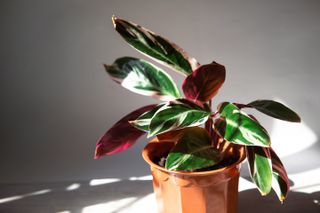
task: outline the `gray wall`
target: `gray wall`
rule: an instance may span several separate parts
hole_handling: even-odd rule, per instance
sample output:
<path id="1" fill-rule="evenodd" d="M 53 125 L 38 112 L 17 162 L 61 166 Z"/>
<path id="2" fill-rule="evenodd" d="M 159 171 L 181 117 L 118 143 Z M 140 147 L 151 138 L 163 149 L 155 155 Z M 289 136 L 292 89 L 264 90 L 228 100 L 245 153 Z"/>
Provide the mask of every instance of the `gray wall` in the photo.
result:
<path id="1" fill-rule="evenodd" d="M 118 57 L 125 55 L 140 57 L 140 55 L 128 46 L 113 29 L 110 19 L 113 14 L 136 22 L 174 41 L 191 53 L 202 63 L 208 63 L 214 60 L 227 66 L 227 78 L 226 83 L 214 102 L 225 100 L 240 102 L 248 102 L 257 98 L 281 98 L 301 115 L 304 121 L 316 135 L 320 136 L 319 118 L 320 100 L 319 96 L 320 86 L 320 3 L 316 0 L 261 1 L 257 0 L 234 1 L 224 0 L 219 1 L 205 0 L 189 1 L 131 0 L 71 0 L 67 1 L 31 0 L 1 0 L 0 5 L 0 81 L 1 104 L 0 109 L 0 135 L 1 139 L 0 158 L 0 182 L 15 182 L 73 180 L 83 180 L 95 178 L 140 176 L 149 174 L 149 169 L 139 156 L 145 139 L 128 151 L 93 161 L 94 148 L 97 139 L 115 122 L 127 113 L 141 106 L 154 102 L 155 100 L 128 92 L 110 80 L 103 70 L 102 63 L 111 63 Z M 289 166 L 289 172 L 296 172 L 319 167 L 319 142 L 312 147 L 284 160 Z M 268 129 L 272 128 L 272 120 L 262 116 L 262 121 Z M 168 70 L 180 84 L 183 78 Z M 309 156 L 311 164 L 303 156 Z M 292 163 L 298 159 L 299 166 Z"/>

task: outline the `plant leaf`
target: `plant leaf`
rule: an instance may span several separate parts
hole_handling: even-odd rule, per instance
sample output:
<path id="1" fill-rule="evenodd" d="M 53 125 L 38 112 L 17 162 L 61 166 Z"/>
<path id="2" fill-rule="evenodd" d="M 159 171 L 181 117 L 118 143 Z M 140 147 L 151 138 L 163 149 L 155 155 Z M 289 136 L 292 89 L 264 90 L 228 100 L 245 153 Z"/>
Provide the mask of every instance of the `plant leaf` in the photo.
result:
<path id="1" fill-rule="evenodd" d="M 294 122 L 301 122 L 301 119 L 297 113 L 290 109 L 286 106 L 281 103 L 271 100 L 257 100 L 247 104 L 247 106 L 252 107 L 265 114 L 275 118 L 287 121 Z"/>
<path id="2" fill-rule="evenodd" d="M 185 79 L 182 87 L 185 95 L 187 99 L 196 100 L 202 102 L 206 102 L 210 100 L 215 96 L 225 80 L 225 67 L 215 62 L 201 66 L 191 74 Z"/>
<path id="3" fill-rule="evenodd" d="M 183 135 L 186 132 L 184 131 L 188 131 L 189 128 L 194 128 L 192 127 L 188 127 L 183 129 L 174 130 L 160 134 L 157 135 L 158 142 L 159 141 L 167 141 L 176 143 Z"/>
<path id="4" fill-rule="evenodd" d="M 146 112 L 141 115 L 135 120 L 129 121 L 130 124 L 139 129 L 143 131 L 147 132 L 149 131 L 149 127 L 151 120 L 151 119 L 158 110 L 162 108 L 165 104 L 163 103 L 158 105 L 152 109 Z"/>
<path id="5" fill-rule="evenodd" d="M 213 148 L 211 144 L 211 138 L 205 129 L 198 127 L 194 127 L 190 128 L 187 128 L 183 135 L 178 141 L 174 147 L 170 152 L 167 158 L 165 166 L 166 169 L 171 170 L 190 171 L 215 165 L 221 161 L 221 157 L 218 151 Z"/>
<path id="6" fill-rule="evenodd" d="M 189 105 L 184 102 L 175 101 L 173 102 L 169 102 L 159 110 L 157 112 L 152 118 L 149 128 L 150 131 L 147 137 L 151 137 L 163 133 L 170 131 L 175 130 L 181 129 L 187 127 L 198 126 L 202 124 L 207 120 L 210 115 L 210 112 L 205 111 L 199 107 L 191 107 L 194 105 Z"/>
<path id="7" fill-rule="evenodd" d="M 134 48 L 145 54 L 150 57 L 168 66 L 173 69 L 186 75 L 190 74 L 195 69 L 199 66 L 198 62 L 187 53 L 181 48 L 175 44 L 143 27 L 131 22 L 113 16 L 112 19 L 115 28 L 118 33 Z"/>
<path id="8" fill-rule="evenodd" d="M 221 117 L 219 118 L 214 120 L 213 123 L 214 130 L 217 132 L 220 137 L 224 138 L 226 127 L 227 123 L 226 125 L 226 121 L 225 118 Z"/>
<path id="9" fill-rule="evenodd" d="M 269 193 L 271 189 L 272 185 L 272 168 L 269 149 L 265 147 L 247 146 L 246 147 L 247 157 L 249 165 L 250 174 L 252 179 L 258 188 L 260 192 L 263 196 Z"/>
<path id="10" fill-rule="evenodd" d="M 270 148 L 271 159 L 272 163 L 272 174 L 273 176 L 272 187 L 276 193 L 281 203 L 282 202 L 286 199 L 286 198 L 290 189 L 290 185 L 287 173 L 281 161 L 272 148 Z"/>
<path id="11" fill-rule="evenodd" d="M 153 105 L 149 105 L 138 109 L 130 113 L 124 117 L 111 127 L 99 140 L 96 146 L 95 153 L 95 159 L 96 159 L 102 156 L 107 155 L 113 154 L 126 149 L 132 146 L 136 141 L 140 137 L 145 134 L 143 131 L 137 129 L 131 125 L 127 121 L 135 119 L 140 115 L 145 112 L 155 107 L 157 105 Z"/>
<path id="12" fill-rule="evenodd" d="M 144 60 L 131 57 L 123 57 L 118 59 L 111 65 L 104 65 L 107 72 L 111 76 L 113 80 L 120 84 L 125 88 L 131 91 L 143 95 L 150 96 L 166 101 L 171 100 L 182 97 L 180 93 L 172 78 L 164 71 L 158 67 Z"/>
<path id="13" fill-rule="evenodd" d="M 270 143 L 270 138 L 267 132 L 259 123 L 255 121 L 246 114 L 239 109 L 238 107 L 231 103 L 225 102 L 220 105 L 218 110 L 219 110 L 221 116 L 225 118 L 226 126 L 224 133 L 224 139 L 236 144 L 258 146 L 269 146 L 271 142 Z M 223 132 L 221 129 L 219 132 Z"/>

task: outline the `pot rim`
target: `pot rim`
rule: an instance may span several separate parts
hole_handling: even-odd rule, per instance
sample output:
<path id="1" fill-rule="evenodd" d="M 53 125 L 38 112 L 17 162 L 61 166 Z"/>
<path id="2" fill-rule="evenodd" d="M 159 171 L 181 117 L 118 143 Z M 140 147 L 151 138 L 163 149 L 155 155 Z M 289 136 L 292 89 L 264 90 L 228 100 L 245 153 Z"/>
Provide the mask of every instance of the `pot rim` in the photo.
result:
<path id="1" fill-rule="evenodd" d="M 245 152 L 244 147 L 240 147 L 240 156 L 238 160 L 232 164 L 218 169 L 206 171 L 197 172 L 177 171 L 172 171 L 165 169 L 165 168 L 158 165 L 152 161 L 149 157 L 148 153 L 149 153 L 148 149 L 151 144 L 160 143 L 171 143 L 173 142 L 165 141 L 160 141 L 162 142 L 152 140 L 145 146 L 142 152 L 142 156 L 143 158 L 150 166 L 162 171 L 168 173 L 179 175 L 198 176 L 212 175 L 218 173 L 231 169 L 238 166 L 239 165 L 245 160 L 246 156 Z"/>

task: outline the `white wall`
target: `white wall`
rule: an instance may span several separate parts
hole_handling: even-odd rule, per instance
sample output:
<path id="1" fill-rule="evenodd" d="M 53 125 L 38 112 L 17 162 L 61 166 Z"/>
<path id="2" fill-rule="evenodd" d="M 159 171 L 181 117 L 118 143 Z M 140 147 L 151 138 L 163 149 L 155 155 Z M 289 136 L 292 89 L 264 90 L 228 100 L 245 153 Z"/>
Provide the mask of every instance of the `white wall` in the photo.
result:
<path id="1" fill-rule="evenodd" d="M 209 63 L 214 60 L 227 66 L 227 81 L 214 103 L 225 100 L 245 103 L 258 98 L 278 98 L 283 100 L 299 113 L 305 123 L 316 136 L 320 136 L 319 118 L 320 100 L 319 96 L 320 86 L 320 3 L 316 0 L 259 1 L 259 0 L 230 1 L 196 0 L 165 1 L 155 0 L 86 0 L 53 1 L 45 0 L 5 0 L 0 2 L 0 98 L 0 134 L 1 138 L 0 159 L 0 182 L 15 182 L 71 180 L 83 180 L 95 178 L 141 176 L 149 173 L 149 169 L 139 155 L 145 141 L 144 139 L 131 150 L 97 160 L 92 160 L 96 140 L 115 122 L 127 113 L 141 106 L 154 102 L 155 100 L 128 92 L 110 80 L 103 70 L 102 63 L 111 63 L 118 57 L 125 55 L 140 57 L 141 55 L 126 45 L 114 30 L 110 19 L 113 14 L 136 22 L 166 37 L 182 46 L 202 63 Z M 320 167 L 318 155 L 320 148 L 318 142 L 311 147 L 297 154 L 284 159 L 291 173 Z M 261 115 L 264 124 L 268 129 L 272 129 L 272 120 Z M 183 78 L 170 72 L 180 84 Z M 289 146 L 291 141 L 282 141 Z"/>

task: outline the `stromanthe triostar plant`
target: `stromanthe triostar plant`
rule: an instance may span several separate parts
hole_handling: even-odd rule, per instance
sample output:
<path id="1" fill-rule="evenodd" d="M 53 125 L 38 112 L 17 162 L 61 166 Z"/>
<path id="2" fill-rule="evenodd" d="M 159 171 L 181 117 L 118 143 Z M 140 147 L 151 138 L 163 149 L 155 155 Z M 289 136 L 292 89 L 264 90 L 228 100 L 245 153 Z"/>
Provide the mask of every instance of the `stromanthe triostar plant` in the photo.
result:
<path id="1" fill-rule="evenodd" d="M 247 158 L 252 179 L 263 196 L 268 194 L 273 187 L 281 203 L 286 197 L 289 190 L 289 180 L 284 167 L 279 158 L 271 147 L 271 140 L 267 131 L 253 116 L 246 113 L 243 109 L 252 108 L 272 117 L 291 122 L 300 122 L 299 116 L 293 111 L 281 103 L 270 100 L 258 100 L 245 104 L 226 102 L 219 104 L 216 110 L 211 108 L 211 101 L 225 81 L 226 71 L 224 66 L 215 62 L 209 64 L 201 65 L 179 46 L 145 28 L 131 22 L 113 16 L 112 19 L 115 30 L 120 34 L 129 45 L 157 62 L 170 68 L 186 77 L 182 86 L 183 95 L 179 90 L 173 80 L 164 70 L 148 61 L 131 57 L 118 58 L 112 65 L 105 65 L 105 69 L 114 81 L 131 91 L 139 94 L 156 98 L 164 102 L 142 107 L 130 113 L 120 120 L 103 135 L 96 145 L 95 158 L 115 153 L 130 148 L 142 136 L 146 134 L 150 137 L 157 136 L 159 141 L 171 139 L 176 144 L 169 153 L 164 167 L 169 170 L 194 171 L 218 165 L 227 157 L 225 146 L 234 144 L 245 147 Z"/>

